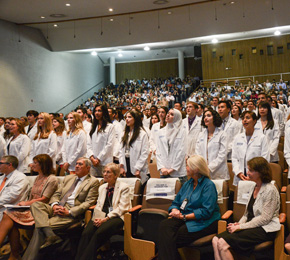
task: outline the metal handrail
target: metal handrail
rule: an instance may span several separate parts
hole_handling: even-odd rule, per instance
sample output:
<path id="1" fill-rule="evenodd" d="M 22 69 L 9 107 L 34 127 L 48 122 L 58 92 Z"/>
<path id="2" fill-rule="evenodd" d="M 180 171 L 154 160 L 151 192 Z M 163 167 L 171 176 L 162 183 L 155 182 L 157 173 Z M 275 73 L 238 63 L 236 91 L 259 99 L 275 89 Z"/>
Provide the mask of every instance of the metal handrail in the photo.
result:
<path id="1" fill-rule="evenodd" d="M 98 86 L 104 82 L 102 81 L 101 81 L 95 85 L 80 95 L 74 99 L 70 102 L 60 109 L 59 109 L 55 112 L 57 113 L 61 111 L 67 107 L 81 97 L 90 91 Z"/>
<path id="2" fill-rule="evenodd" d="M 237 77 L 223 78 L 213 79 L 201 80 L 201 84 L 204 83 L 209 83 L 219 81 L 223 81 L 238 80 L 236 79 L 243 80 L 243 79 L 246 80 L 252 78 L 253 83 L 257 77 L 275 76 L 279 75 L 282 80 L 284 75 L 290 74 L 290 72 L 286 72 L 284 73 L 269 74 L 259 75 L 243 76 Z"/>

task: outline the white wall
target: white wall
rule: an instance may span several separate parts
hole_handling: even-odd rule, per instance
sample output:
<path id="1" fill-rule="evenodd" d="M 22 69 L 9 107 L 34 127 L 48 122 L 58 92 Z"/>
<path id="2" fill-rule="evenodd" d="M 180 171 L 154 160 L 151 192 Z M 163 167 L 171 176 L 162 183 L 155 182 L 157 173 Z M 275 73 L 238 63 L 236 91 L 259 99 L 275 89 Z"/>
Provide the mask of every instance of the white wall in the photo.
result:
<path id="1" fill-rule="evenodd" d="M 62 52 L 51 52 L 46 39 L 40 31 L 36 29 L 21 26 L 20 28 L 14 24 L 0 20 L 0 92 L 0 116 L 14 116 L 18 117 L 25 114 L 27 110 L 32 109 L 39 111 L 54 112 L 60 109 L 83 93 L 104 80 L 104 70 L 103 65 L 98 57 L 94 57 L 88 54 L 77 54 Z M 66 113 L 70 111 L 87 98 L 92 96 L 93 92 L 104 85 L 100 84 L 98 88 L 95 88 L 65 109 L 62 112 Z"/>

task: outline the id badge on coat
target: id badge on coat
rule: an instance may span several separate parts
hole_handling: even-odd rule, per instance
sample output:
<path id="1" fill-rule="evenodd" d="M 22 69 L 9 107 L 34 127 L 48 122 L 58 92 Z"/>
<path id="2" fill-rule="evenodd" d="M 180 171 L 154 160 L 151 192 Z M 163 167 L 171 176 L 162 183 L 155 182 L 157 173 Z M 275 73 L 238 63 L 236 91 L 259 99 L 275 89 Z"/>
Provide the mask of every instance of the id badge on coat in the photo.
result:
<path id="1" fill-rule="evenodd" d="M 184 199 L 184 200 L 181 205 L 180 208 L 182 210 L 184 210 L 188 202 L 188 199 Z"/>
<path id="2" fill-rule="evenodd" d="M 113 207 L 109 207 L 108 210 L 109 208 L 109 213 L 113 211 Z"/>

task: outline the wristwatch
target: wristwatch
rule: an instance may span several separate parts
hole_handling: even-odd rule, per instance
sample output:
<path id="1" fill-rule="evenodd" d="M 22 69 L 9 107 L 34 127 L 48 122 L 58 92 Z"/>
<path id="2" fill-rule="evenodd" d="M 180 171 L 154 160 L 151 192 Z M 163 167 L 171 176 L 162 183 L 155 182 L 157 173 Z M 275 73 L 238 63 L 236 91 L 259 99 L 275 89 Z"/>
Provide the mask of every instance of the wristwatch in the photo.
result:
<path id="1" fill-rule="evenodd" d="M 183 215 L 183 221 L 186 222 L 186 215 Z"/>

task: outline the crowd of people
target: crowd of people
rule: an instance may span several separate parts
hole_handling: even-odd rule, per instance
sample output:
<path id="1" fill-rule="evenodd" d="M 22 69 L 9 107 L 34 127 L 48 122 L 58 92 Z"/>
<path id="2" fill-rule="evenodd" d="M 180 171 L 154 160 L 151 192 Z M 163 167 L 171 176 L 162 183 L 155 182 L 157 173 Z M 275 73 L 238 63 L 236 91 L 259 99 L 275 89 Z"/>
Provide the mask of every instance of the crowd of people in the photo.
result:
<path id="1" fill-rule="evenodd" d="M 256 244 L 273 239 L 281 224 L 277 222 L 280 205 L 278 192 L 272 183 L 269 163 L 279 163 L 278 148 L 280 137 L 285 136 L 284 156 L 290 166 L 290 148 L 288 87 L 282 80 L 277 83 L 268 81 L 262 84 L 249 82 L 246 86 L 238 82 L 233 86 L 213 85 L 207 89 L 197 87 L 198 79 L 188 77 L 183 81 L 175 78 L 147 80 L 126 80 L 117 86 L 111 85 L 95 94 L 92 98 L 67 115 L 30 110 L 21 118 L 0 118 L 0 172 L 4 174 L 0 178 L 0 244 L 8 236 L 11 246 L 10 259 L 18 259 L 21 251 L 18 229 L 20 225 L 34 227 L 34 233 L 22 259 L 38 259 L 41 251 L 62 242 L 57 232 L 79 221 L 89 207 L 96 205 L 92 219 L 83 231 L 75 259 L 95 259 L 97 249 L 111 236 L 123 227 L 124 214 L 130 208 L 129 187 L 118 178 L 139 178 L 144 187 L 150 177 L 149 164 L 155 160 L 161 179 L 178 178 L 183 186 L 169 209 L 170 218 L 160 224 L 158 250 L 158 259 L 175 259 L 176 249 L 188 244 L 202 236 L 216 232 L 220 216 L 217 200 L 217 192 L 212 180 L 230 180 L 227 163 L 232 162 L 234 176 L 233 185 L 237 186 L 241 182 L 250 180 L 255 182 L 244 216 L 239 223 L 228 224 L 228 232 L 219 235 L 213 239 L 215 259 L 233 259 L 229 247 L 246 255 L 250 254 Z M 30 192 L 25 174 L 37 176 Z M 4 207 L 6 203 L 30 208 L 23 211 Z M 62 171 L 67 174 L 60 185 L 55 177 Z M 104 178 L 105 185 L 99 185 L 99 177 Z M 243 241 L 243 236 L 254 237 Z"/>

